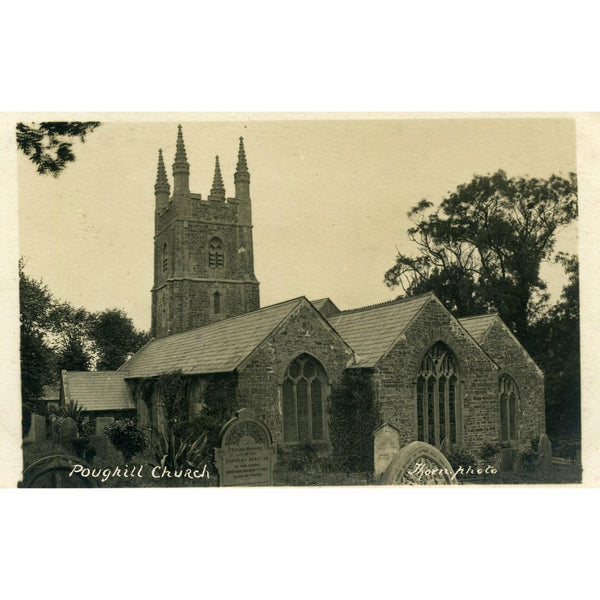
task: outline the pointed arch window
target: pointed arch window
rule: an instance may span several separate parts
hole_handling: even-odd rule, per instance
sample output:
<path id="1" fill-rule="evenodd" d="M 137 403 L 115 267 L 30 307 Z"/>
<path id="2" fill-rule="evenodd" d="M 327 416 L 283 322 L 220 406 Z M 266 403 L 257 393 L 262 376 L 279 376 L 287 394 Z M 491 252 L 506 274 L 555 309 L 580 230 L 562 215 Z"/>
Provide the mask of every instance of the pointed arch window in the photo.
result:
<path id="1" fill-rule="evenodd" d="M 224 267 L 224 257 L 223 244 L 221 239 L 217 237 L 213 237 L 209 242 L 209 246 L 208 261 L 210 268 L 215 269 Z"/>
<path id="2" fill-rule="evenodd" d="M 501 441 L 509 443 L 518 442 L 518 390 L 515 382 L 509 375 L 501 375 L 499 382 L 500 414 L 500 419 Z"/>
<path id="3" fill-rule="evenodd" d="M 284 441 L 289 442 L 308 442 L 326 439 L 325 416 L 325 400 L 326 384 L 325 373 L 319 362 L 309 355 L 300 355 L 288 367 L 285 374 L 282 389 Z"/>
<path id="4" fill-rule="evenodd" d="M 455 360 L 449 348 L 443 342 L 438 342 L 426 353 L 421 363 L 417 380 L 417 416 L 418 440 L 440 447 L 444 440 L 452 444 L 458 443 L 460 435 L 460 409 L 458 397 L 458 372 Z"/>
<path id="5" fill-rule="evenodd" d="M 167 272 L 168 268 L 168 247 L 167 243 L 164 243 L 162 253 L 162 264 L 163 272 Z"/>

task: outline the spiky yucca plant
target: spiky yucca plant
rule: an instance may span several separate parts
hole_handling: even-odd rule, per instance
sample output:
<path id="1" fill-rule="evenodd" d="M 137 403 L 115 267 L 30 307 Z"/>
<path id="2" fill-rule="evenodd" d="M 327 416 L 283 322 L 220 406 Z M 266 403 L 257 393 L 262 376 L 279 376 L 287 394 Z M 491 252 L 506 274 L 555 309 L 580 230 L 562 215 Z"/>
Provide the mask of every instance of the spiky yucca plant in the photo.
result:
<path id="1" fill-rule="evenodd" d="M 205 433 L 198 438 L 192 435 L 182 439 L 175 436 L 173 431 L 165 432 L 159 431 L 155 437 L 156 441 L 153 445 L 153 449 L 156 461 L 160 467 L 165 467 L 171 471 L 174 471 L 187 468 L 201 468 L 206 461 L 204 453 L 207 440 L 207 434 Z"/>

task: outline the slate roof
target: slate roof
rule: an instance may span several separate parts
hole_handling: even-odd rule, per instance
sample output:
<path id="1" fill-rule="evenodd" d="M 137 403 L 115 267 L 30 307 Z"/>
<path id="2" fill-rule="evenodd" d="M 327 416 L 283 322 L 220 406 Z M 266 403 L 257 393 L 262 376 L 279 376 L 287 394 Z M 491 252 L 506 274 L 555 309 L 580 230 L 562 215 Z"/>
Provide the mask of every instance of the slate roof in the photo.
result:
<path id="1" fill-rule="evenodd" d="M 377 363 L 387 352 L 423 306 L 433 297 L 431 292 L 423 295 L 397 300 L 382 304 L 346 311 L 328 318 L 329 322 L 345 341 L 356 353 L 356 362 L 352 367 L 374 367 Z"/>
<path id="2" fill-rule="evenodd" d="M 467 317 L 458 319 L 460 323 L 475 340 L 480 344 L 483 340 L 487 332 L 498 316 L 497 312 L 470 317 Z"/>
<path id="3" fill-rule="evenodd" d="M 75 401 L 87 411 L 122 410 L 135 409 L 135 404 L 131 397 L 124 379 L 124 373 L 112 371 L 98 372 L 73 372 L 63 371 L 62 379 L 65 401 Z"/>
<path id="4" fill-rule="evenodd" d="M 151 377 L 178 370 L 187 375 L 231 372 L 303 301 L 307 302 L 304 297 L 300 297 L 182 333 L 151 341 L 118 370 L 127 378 Z"/>

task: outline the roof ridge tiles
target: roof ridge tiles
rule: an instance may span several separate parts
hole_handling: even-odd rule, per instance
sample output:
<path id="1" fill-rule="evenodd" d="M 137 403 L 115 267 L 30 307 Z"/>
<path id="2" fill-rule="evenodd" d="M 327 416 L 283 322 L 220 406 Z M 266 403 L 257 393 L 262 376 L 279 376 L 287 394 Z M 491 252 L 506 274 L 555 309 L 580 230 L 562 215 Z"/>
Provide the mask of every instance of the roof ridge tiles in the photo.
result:
<path id="1" fill-rule="evenodd" d="M 466 317 L 458 317 L 458 320 L 461 321 L 476 319 L 487 317 L 498 316 L 499 313 L 496 311 L 492 311 L 492 312 L 480 314 L 481 315 L 474 315 Z"/>
<path id="2" fill-rule="evenodd" d="M 406 302 L 419 299 L 423 299 L 427 297 L 433 297 L 435 293 L 431 292 L 426 293 L 408 297 L 398 298 L 392 300 L 347 310 L 341 311 L 338 315 L 334 315 L 331 317 L 337 317 L 343 315 L 355 313 L 362 312 L 387 306 L 406 303 Z"/>

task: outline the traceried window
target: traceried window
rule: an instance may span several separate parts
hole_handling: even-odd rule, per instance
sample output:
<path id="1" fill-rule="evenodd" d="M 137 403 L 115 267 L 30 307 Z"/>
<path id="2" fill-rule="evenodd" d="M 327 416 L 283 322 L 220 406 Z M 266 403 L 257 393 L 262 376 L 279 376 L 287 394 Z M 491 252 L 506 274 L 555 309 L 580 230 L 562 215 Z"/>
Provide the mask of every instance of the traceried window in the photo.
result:
<path id="1" fill-rule="evenodd" d="M 326 385 L 324 372 L 321 366 L 315 359 L 308 355 L 301 355 L 290 364 L 285 374 L 282 387 L 284 442 L 309 442 L 325 439 L 325 429 L 324 410 Z"/>
<path id="2" fill-rule="evenodd" d="M 221 294 L 219 291 L 215 291 L 213 295 L 213 305 L 214 313 L 216 314 L 220 314 L 221 312 Z"/>
<path id="3" fill-rule="evenodd" d="M 445 344 L 438 342 L 428 350 L 421 363 L 417 383 L 417 409 L 418 439 L 425 442 L 439 447 L 445 439 L 453 445 L 457 442 L 459 426 L 458 395 L 458 373 L 455 361 L 449 349 Z"/>
<path id="4" fill-rule="evenodd" d="M 168 247 L 166 242 L 163 246 L 162 257 L 162 268 L 165 273 L 168 269 Z"/>
<path id="5" fill-rule="evenodd" d="M 517 420 L 518 402 L 518 393 L 516 384 L 512 378 L 507 375 L 502 375 L 499 381 L 500 413 L 501 437 L 501 442 L 516 442 L 518 437 L 518 424 Z"/>
<path id="6" fill-rule="evenodd" d="M 208 257 L 209 267 L 215 269 L 224 267 L 224 256 L 223 245 L 221 239 L 217 237 L 213 237 L 209 243 L 209 253 Z"/>

